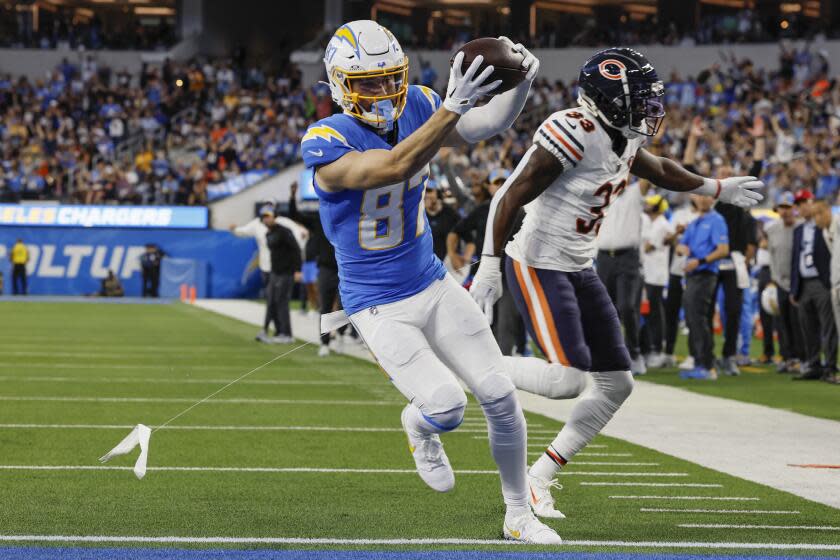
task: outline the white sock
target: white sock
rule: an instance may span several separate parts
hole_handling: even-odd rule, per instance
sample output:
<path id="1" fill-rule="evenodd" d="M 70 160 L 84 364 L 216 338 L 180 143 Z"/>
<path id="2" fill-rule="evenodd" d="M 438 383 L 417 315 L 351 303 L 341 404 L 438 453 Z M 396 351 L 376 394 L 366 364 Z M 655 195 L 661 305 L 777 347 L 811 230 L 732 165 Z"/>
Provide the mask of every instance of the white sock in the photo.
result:
<path id="1" fill-rule="evenodd" d="M 562 467 L 565 463 L 565 458 L 560 462 L 550 456 L 548 453 L 554 453 L 555 457 L 559 457 L 559 454 L 548 448 L 535 462 L 528 471 L 530 475 L 546 480 L 550 480 L 555 478 L 556 474 Z"/>
<path id="2" fill-rule="evenodd" d="M 557 471 L 596 436 L 613 416 L 632 391 L 633 381 L 630 371 L 614 371 L 610 372 L 591 372 L 594 383 L 593 388 L 573 407 L 568 421 L 546 451 L 535 463 L 528 472 L 532 475 L 547 479 L 553 478 Z"/>
<path id="3" fill-rule="evenodd" d="M 439 433 L 443 433 L 443 431 L 434 426 L 427 421 L 419 408 L 413 404 L 409 403 L 405 408 L 403 418 L 410 435 L 416 438 L 421 439 L 431 434 Z"/>
<path id="4" fill-rule="evenodd" d="M 491 451 L 500 473 L 504 501 L 512 515 L 521 515 L 522 508 L 528 509 L 528 492 L 526 475 L 527 459 L 527 428 L 523 412 L 513 391 L 503 398 L 481 405 L 488 422 L 488 429 Z"/>
<path id="5" fill-rule="evenodd" d="M 514 385 L 519 389 L 554 399 L 562 399 L 573 398 L 579 395 L 586 387 L 586 372 L 575 368 L 532 357 L 504 357 L 505 366 Z"/>
<path id="6" fill-rule="evenodd" d="M 515 519 L 524 515 L 532 514 L 530 507 L 528 505 L 520 506 L 510 506 L 510 505 L 506 507 L 505 521 L 509 523 L 511 520 Z"/>

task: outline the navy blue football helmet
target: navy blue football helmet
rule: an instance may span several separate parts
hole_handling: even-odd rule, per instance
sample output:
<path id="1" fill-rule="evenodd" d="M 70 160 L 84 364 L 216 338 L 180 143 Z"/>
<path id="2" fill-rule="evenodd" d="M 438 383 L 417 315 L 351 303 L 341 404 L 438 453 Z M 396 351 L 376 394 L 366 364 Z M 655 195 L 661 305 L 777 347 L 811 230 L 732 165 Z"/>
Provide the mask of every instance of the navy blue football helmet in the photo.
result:
<path id="1" fill-rule="evenodd" d="M 655 136 L 666 114 L 661 98 L 664 94 L 664 86 L 652 65 L 644 55 L 630 48 L 618 47 L 602 50 L 587 60 L 581 69 L 579 80 L 579 99 L 582 105 L 606 121 L 610 126 L 621 131 L 626 137 Z"/>

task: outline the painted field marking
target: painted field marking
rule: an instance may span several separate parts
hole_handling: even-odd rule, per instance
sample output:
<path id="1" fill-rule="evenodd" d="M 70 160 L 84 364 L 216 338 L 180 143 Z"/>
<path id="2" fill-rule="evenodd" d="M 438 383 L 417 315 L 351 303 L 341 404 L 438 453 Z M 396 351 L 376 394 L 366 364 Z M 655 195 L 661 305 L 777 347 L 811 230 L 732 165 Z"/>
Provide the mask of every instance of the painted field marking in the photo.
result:
<path id="1" fill-rule="evenodd" d="M 232 379 L 218 379 L 186 378 L 182 379 L 164 378 L 78 377 L 54 376 L 0 376 L 0 381 L 15 381 L 60 383 L 64 382 L 77 383 L 102 383 L 109 384 L 116 383 L 139 384 L 156 384 L 160 383 L 171 384 L 221 384 L 228 383 Z M 302 379 L 304 380 L 288 379 L 256 379 L 252 380 L 243 380 L 238 384 L 261 385 L 282 385 L 345 386 L 374 385 L 374 383 L 359 383 L 348 381 L 318 380 Z"/>
<path id="2" fill-rule="evenodd" d="M 172 430 L 197 430 L 220 431 L 308 431 L 331 432 L 385 432 L 404 433 L 403 428 L 381 427 L 354 427 L 332 426 L 309 426 L 305 425 L 291 426 L 237 426 L 223 425 L 219 426 L 209 425 L 175 425 L 166 427 Z M 23 423 L 0 424 L 0 429 L 132 429 L 133 425 L 105 424 L 45 424 Z M 480 434 L 486 433 L 486 430 L 465 428 L 456 430 L 450 433 Z M 152 425 L 148 427 L 155 429 Z"/>
<path id="3" fill-rule="evenodd" d="M 634 455 L 630 453 L 601 453 L 597 452 L 593 453 L 587 452 L 581 452 L 577 454 L 576 453 L 575 457 L 583 456 L 602 457 L 631 457 Z"/>
<path id="4" fill-rule="evenodd" d="M 620 462 L 598 461 L 575 461 L 569 464 L 577 465 L 598 466 L 658 466 L 661 464 L 656 462 Z M 540 455 L 542 453 L 528 453 L 533 456 Z"/>
<path id="5" fill-rule="evenodd" d="M 810 526 L 806 525 L 792 526 L 770 525 L 757 525 L 735 524 L 696 524 L 689 523 L 685 524 L 678 524 L 677 526 L 683 528 L 723 529 L 745 529 L 749 530 L 753 529 L 768 530 L 806 530 L 829 531 L 840 531 L 840 526 Z"/>
<path id="6" fill-rule="evenodd" d="M 280 404 L 289 405 L 338 405 L 361 406 L 394 406 L 405 407 L 405 401 L 385 400 L 372 401 L 368 400 L 342 400 L 278 399 L 232 398 L 210 399 L 203 404 L 263 404 L 276 405 Z M 77 397 L 21 396 L 0 396 L 0 401 L 34 401 L 59 402 L 125 403 L 189 403 L 196 402 L 194 398 L 117 397 Z"/>
<path id="7" fill-rule="evenodd" d="M 726 501 L 760 501 L 760 498 L 754 497 L 732 497 L 710 496 L 666 496 L 644 495 L 616 495 L 608 497 L 611 499 L 626 499 L 647 500 L 651 499 L 672 500 L 703 500 Z"/>
<path id="8" fill-rule="evenodd" d="M 528 546 L 516 541 L 492 539 L 436 538 L 390 538 L 370 539 L 348 538 L 303 538 L 281 537 L 205 537 L 171 536 L 155 537 L 139 536 L 79 535 L 0 535 L 0 542 L 54 542 L 77 543 L 130 543 L 239 544 L 297 545 L 378 545 L 383 546 L 406 545 L 471 545 Z M 800 543 L 764 543 L 665 541 L 618 541 L 568 540 L 563 543 L 568 546 L 588 547 L 669 548 L 728 549 L 775 550 L 840 550 L 840 544 Z"/>
<path id="9" fill-rule="evenodd" d="M 788 464 L 788 466 L 794 467 L 816 469 L 840 469 L 840 465 L 816 464 Z"/>
<path id="10" fill-rule="evenodd" d="M 488 425 L 485 419 L 478 420 L 473 420 L 465 419 L 461 425 L 468 427 L 480 427 Z M 540 428 L 544 427 L 543 424 L 537 423 L 528 423 L 528 428 Z M 405 401 L 402 401 L 404 405 Z"/>
<path id="11" fill-rule="evenodd" d="M 533 435 L 548 434 L 553 434 L 555 435 L 559 432 L 555 431 L 550 431 L 546 430 L 534 431 L 529 430 L 529 436 Z M 546 444 L 529 444 L 529 447 L 535 447 L 544 449 L 548 446 L 547 442 Z M 605 445 L 595 445 L 591 444 L 586 446 L 588 448 L 605 448 L 609 446 Z M 488 439 L 488 436 L 474 436 L 473 439 Z"/>
<path id="12" fill-rule="evenodd" d="M 797 515 L 801 512 L 794 510 L 743 510 L 721 509 L 709 509 L 653 508 L 640 508 L 639 512 L 656 513 L 699 513 L 732 514 L 750 514 L 773 515 Z"/>
<path id="13" fill-rule="evenodd" d="M 580 486 L 623 486 L 646 487 L 684 487 L 707 488 L 722 488 L 723 484 L 691 483 L 657 483 L 635 482 L 581 482 Z"/>
<path id="14" fill-rule="evenodd" d="M 630 453 L 590 453 L 583 451 L 575 455 L 578 456 L 586 454 L 591 455 L 615 456 L 628 457 L 633 455 Z M 547 446 L 547 444 L 541 443 L 528 443 L 528 447 L 531 448 L 545 449 Z M 607 448 L 607 445 L 590 444 L 586 446 L 586 449 L 598 449 Z"/>
<path id="15" fill-rule="evenodd" d="M 268 473 L 338 473 L 361 474 L 416 474 L 416 469 L 386 469 L 352 468 L 298 467 L 223 467 L 201 466 L 165 466 L 163 467 L 149 467 L 149 471 L 164 471 L 235 472 Z M 0 470 L 19 471 L 81 471 L 132 470 L 133 467 L 89 465 L 0 465 Z M 686 473 L 660 473 L 654 474 L 640 473 L 570 471 L 562 471 L 557 475 L 564 476 L 620 477 L 627 476 L 631 477 L 664 476 L 684 476 Z M 467 474 L 498 475 L 498 470 L 468 470 L 455 470 L 456 474 Z"/>

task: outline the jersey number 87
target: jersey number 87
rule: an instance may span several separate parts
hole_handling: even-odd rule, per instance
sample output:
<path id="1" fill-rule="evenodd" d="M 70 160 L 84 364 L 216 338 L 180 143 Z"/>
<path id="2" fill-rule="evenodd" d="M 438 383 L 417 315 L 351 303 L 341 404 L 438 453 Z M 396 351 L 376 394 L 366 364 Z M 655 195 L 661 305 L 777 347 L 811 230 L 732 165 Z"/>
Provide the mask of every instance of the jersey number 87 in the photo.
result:
<path id="1" fill-rule="evenodd" d="M 403 183 L 365 191 L 362 200 L 359 223 L 359 243 L 362 248 L 368 250 L 384 250 L 398 246 L 404 240 L 404 226 L 403 199 L 407 184 Z M 422 194 L 418 208 L 417 224 L 415 237 L 419 237 L 423 233 L 425 226 L 425 220 L 423 214 Z M 424 176 L 418 186 L 425 188 L 426 177 Z"/>

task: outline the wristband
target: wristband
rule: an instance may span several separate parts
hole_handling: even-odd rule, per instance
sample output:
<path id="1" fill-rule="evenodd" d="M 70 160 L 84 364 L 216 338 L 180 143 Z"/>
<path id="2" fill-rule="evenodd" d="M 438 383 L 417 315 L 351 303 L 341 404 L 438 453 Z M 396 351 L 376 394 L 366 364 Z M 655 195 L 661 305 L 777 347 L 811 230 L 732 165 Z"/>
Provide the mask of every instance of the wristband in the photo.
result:
<path id="1" fill-rule="evenodd" d="M 696 194 L 710 196 L 716 200 L 719 199 L 722 189 L 722 182 L 718 179 L 714 179 L 704 178 L 702 185 L 693 191 Z"/>

